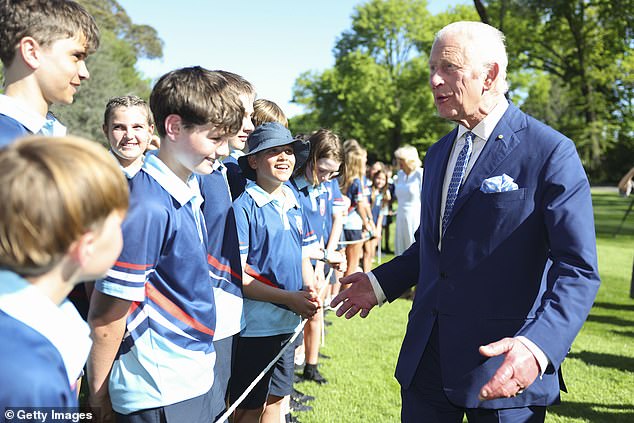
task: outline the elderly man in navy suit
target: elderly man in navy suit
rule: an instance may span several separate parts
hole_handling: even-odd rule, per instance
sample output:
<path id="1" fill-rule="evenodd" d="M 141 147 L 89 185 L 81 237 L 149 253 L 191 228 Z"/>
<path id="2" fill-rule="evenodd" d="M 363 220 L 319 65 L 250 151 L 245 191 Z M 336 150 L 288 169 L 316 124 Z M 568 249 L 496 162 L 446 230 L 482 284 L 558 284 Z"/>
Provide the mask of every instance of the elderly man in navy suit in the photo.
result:
<path id="1" fill-rule="evenodd" d="M 350 318 L 360 312 L 364 318 L 374 306 L 397 298 L 407 289 L 416 285 L 416 293 L 396 370 L 402 396 L 402 422 L 461 422 L 466 413 L 469 422 L 544 422 L 546 406 L 560 402 L 559 391 L 564 388 L 560 366 L 589 312 L 599 286 L 593 216 L 589 184 L 572 140 L 525 114 L 505 100 L 507 56 L 502 32 L 480 22 L 456 22 L 445 27 L 436 35 L 429 62 L 431 88 L 439 115 L 457 123 L 457 127 L 428 150 L 421 199 L 421 221 L 416 241 L 404 254 L 366 274 L 359 272 L 341 280 L 352 285 L 334 299 L 333 306 L 342 303 L 336 314 Z"/>

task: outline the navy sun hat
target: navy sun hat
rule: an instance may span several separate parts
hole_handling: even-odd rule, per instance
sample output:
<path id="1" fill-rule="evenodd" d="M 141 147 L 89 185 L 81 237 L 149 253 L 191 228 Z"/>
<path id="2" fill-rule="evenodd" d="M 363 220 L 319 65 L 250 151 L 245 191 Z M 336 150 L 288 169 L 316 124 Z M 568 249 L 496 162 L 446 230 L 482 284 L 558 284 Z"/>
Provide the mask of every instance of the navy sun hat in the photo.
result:
<path id="1" fill-rule="evenodd" d="M 254 169 L 249 166 L 248 157 L 262 151 L 275 147 L 292 144 L 295 156 L 295 170 L 303 165 L 308 158 L 310 150 L 310 143 L 293 138 L 290 131 L 280 123 L 276 122 L 269 122 L 257 127 L 248 137 L 247 142 L 249 153 L 238 158 L 238 162 L 242 171 L 243 176 L 251 180 L 256 180 L 256 173 Z"/>

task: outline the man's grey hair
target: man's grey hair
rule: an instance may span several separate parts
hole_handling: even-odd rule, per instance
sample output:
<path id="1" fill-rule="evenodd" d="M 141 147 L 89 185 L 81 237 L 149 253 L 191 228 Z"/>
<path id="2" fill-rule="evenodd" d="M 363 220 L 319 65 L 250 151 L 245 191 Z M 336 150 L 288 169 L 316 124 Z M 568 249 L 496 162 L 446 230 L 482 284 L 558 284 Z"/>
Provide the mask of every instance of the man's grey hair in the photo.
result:
<path id="1" fill-rule="evenodd" d="M 505 37 L 503 33 L 497 29 L 489 25 L 480 22 L 470 21 L 458 21 L 450 24 L 441 29 L 436 35 L 434 41 L 434 45 L 441 39 L 447 36 L 460 36 L 466 43 L 469 54 L 469 58 L 474 66 L 481 66 L 485 69 L 489 69 L 493 63 L 497 63 L 499 67 L 497 90 L 501 93 L 508 91 L 508 84 L 506 80 L 508 60 L 505 44 Z"/>

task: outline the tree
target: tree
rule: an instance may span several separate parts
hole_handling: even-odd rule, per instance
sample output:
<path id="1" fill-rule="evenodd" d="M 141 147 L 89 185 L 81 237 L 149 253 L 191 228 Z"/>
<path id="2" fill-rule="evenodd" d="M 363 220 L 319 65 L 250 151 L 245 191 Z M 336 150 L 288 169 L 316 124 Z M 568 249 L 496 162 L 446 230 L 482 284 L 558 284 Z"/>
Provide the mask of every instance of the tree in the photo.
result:
<path id="1" fill-rule="evenodd" d="M 307 107 L 311 116 L 322 126 L 330 127 L 345 138 L 352 137 L 359 139 L 375 156 L 384 159 L 390 157 L 396 148 L 405 143 L 413 144 L 423 150 L 447 130 L 448 125 L 436 117 L 432 96 L 427 88 L 428 75 L 427 56 L 438 21 L 433 19 L 427 10 L 425 0 L 372 0 L 355 8 L 352 17 L 352 27 L 340 36 L 333 51 L 336 60 L 334 68 L 318 73 L 305 72 L 296 81 L 294 89 L 294 101 Z"/>
<path id="2" fill-rule="evenodd" d="M 105 105 L 111 97 L 122 95 L 132 94 L 148 99 L 150 91 L 150 81 L 143 78 L 135 68 L 138 58 L 158 58 L 162 56 L 162 43 L 154 29 L 146 25 L 134 25 L 121 6 L 114 0 L 82 0 L 80 1 L 95 18 L 101 31 L 100 47 L 96 53 L 88 57 L 87 64 L 90 74 L 90 79 L 82 84 L 71 106 L 54 106 L 52 110 L 68 128 L 69 133 L 104 142 L 104 137 L 101 129 Z"/>
<path id="3" fill-rule="evenodd" d="M 532 0 L 505 0 L 483 1 L 475 0 L 474 3 L 482 21 L 495 26 L 505 33 L 509 50 L 510 68 L 530 72 L 542 71 L 547 77 L 551 86 L 558 88 L 561 99 L 565 98 L 566 108 L 561 110 L 558 121 L 550 124 L 575 140 L 587 170 L 599 179 L 608 177 L 604 168 L 607 152 L 614 150 L 614 144 L 622 142 L 632 144 L 632 103 L 634 95 L 632 48 L 633 42 L 634 0 L 595 1 L 583 0 L 558 0 L 554 1 Z M 547 107 L 534 107 L 535 117 L 549 119 L 539 114 L 553 108 Z M 629 156 L 634 162 L 634 151 Z M 537 100 L 528 98 L 535 105 Z"/>

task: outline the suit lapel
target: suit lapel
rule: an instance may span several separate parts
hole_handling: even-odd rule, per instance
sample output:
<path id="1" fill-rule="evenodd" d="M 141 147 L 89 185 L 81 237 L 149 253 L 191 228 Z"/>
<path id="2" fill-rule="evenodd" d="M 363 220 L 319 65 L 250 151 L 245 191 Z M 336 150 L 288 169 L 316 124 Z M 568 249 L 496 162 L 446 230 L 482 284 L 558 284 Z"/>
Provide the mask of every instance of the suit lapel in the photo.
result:
<path id="1" fill-rule="evenodd" d="M 464 184 L 460 190 L 452 211 L 449 223 L 474 192 L 480 188 L 483 180 L 493 176 L 495 171 L 519 143 L 519 138 L 514 134 L 527 125 L 524 114 L 516 107 L 510 104 L 507 110 L 498 123 L 486 143 L 484 148 L 470 172 Z"/>

